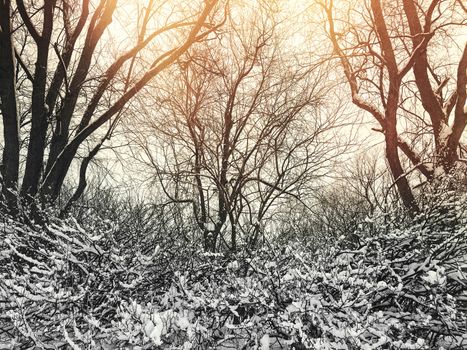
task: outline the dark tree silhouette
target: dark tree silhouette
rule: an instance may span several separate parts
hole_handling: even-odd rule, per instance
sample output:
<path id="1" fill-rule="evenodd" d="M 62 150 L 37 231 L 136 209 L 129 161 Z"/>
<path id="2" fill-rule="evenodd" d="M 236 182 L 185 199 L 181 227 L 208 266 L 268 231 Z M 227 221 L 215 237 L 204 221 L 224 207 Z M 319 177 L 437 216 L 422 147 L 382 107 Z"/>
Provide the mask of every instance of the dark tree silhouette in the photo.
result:
<path id="1" fill-rule="evenodd" d="M 30 2 L 16 0 L 16 7 L 9 1 L 2 1 L 0 5 L 1 17 L 0 68 L 2 73 L 0 93 L 4 132 L 4 151 L 2 163 L 3 193 L 11 207 L 15 206 L 17 191 L 21 198 L 30 200 L 39 196 L 41 200 L 53 202 L 58 196 L 71 165 L 80 147 L 106 123 L 114 124 L 120 116 L 123 108 L 146 84 L 163 70 L 176 61 L 195 43 L 203 40 L 219 27 L 213 23 L 218 1 L 192 2 L 163 22 L 157 14 L 163 7 L 151 0 L 145 8 L 131 14 L 137 23 L 137 34 L 132 44 L 127 40 L 126 49 L 117 53 L 117 58 L 109 59 L 102 45 L 109 42 L 108 33 L 118 5 L 117 0 L 102 0 L 94 7 L 89 0 L 83 2 L 46 0 L 39 6 Z M 21 182 L 19 178 L 21 138 L 26 141 L 27 148 Z M 29 81 L 15 87 L 15 83 L 19 76 L 26 76 Z M 127 76 L 127 84 L 121 84 L 118 80 L 121 75 Z M 101 146 L 95 145 L 89 156 L 93 157 Z M 21 110 L 17 108 L 19 96 L 23 104 Z M 161 39 L 166 39 L 167 44 L 161 45 Z M 18 128 L 21 120 L 22 129 Z"/>

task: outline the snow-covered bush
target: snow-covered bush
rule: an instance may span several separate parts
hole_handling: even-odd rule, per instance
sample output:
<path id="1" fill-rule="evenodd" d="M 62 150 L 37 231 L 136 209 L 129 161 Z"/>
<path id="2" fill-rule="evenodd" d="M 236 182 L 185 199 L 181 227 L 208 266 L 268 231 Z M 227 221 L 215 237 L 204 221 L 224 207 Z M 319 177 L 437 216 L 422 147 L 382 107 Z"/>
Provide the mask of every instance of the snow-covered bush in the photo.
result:
<path id="1" fill-rule="evenodd" d="M 114 223 L 94 217 L 88 217 L 87 230 L 72 218 L 66 220 L 52 219 L 45 225 L 24 224 L 7 216 L 2 216 L 0 228 L 0 344 L 15 347 L 59 347 L 67 344 L 75 348 L 82 347 L 92 349 L 98 347 L 103 340 L 112 337 L 112 321 L 122 300 L 130 300 L 134 295 L 144 297 L 170 283 L 165 280 L 173 274 L 168 263 L 171 259 L 157 250 L 145 255 L 139 252 L 130 244 L 126 250 L 116 242 L 114 236 L 118 228 Z"/>
<path id="2" fill-rule="evenodd" d="M 273 244 L 253 252 L 240 252 L 234 255 L 206 254 L 191 247 L 159 241 L 151 243 L 156 249 L 142 251 L 131 239 L 137 239 L 132 234 L 122 241 L 122 225 L 90 214 L 86 226 L 71 218 L 65 220 L 51 219 L 47 225 L 38 226 L 23 224 L 4 215 L 0 227 L 0 348 L 35 348 L 66 347 L 76 349 L 120 348 L 161 349 L 210 349 L 225 348 L 266 349 L 275 348 L 318 349 L 401 349 L 458 348 L 467 347 L 467 265 L 466 202 L 446 191 L 428 201 L 416 219 L 410 220 L 389 213 L 365 220 L 356 231 L 341 236 L 333 246 L 318 250 L 308 248 L 301 243 Z"/>
<path id="3" fill-rule="evenodd" d="M 217 348 L 223 346 L 237 348 L 267 348 L 275 343 L 285 347 L 327 349 L 406 349 L 459 348 L 467 346 L 466 290 L 467 246 L 465 203 L 455 202 L 455 211 L 447 211 L 445 206 L 427 206 L 414 221 L 399 222 L 397 217 L 387 215 L 369 220 L 349 239 L 343 235 L 329 251 L 312 253 L 296 245 L 257 251 L 253 256 L 229 258 L 206 256 L 198 256 L 191 269 L 179 273 L 170 289 L 152 301 L 151 307 L 140 306 L 148 316 L 155 312 L 173 317 L 160 328 L 158 343 L 171 348 Z M 131 330 L 139 329 L 139 336 L 151 343 L 145 324 L 137 312 Z M 128 327 L 131 312 L 125 311 L 124 316 L 120 316 L 119 328 Z M 182 329 L 177 324 L 181 318 L 186 327 Z"/>

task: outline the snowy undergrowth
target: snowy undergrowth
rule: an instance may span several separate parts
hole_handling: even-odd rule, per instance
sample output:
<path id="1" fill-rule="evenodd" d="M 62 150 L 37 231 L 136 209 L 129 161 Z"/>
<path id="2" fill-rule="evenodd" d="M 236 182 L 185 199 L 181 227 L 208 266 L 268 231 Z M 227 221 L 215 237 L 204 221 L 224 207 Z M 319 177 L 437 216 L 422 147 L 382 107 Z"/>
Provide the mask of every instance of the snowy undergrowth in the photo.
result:
<path id="1" fill-rule="evenodd" d="M 101 348 L 180 349 L 238 348 L 253 349 L 285 348 L 308 349 L 396 349 L 463 348 L 467 347 L 466 308 L 467 237 L 464 209 L 454 205 L 455 210 L 426 208 L 412 223 L 402 223 L 389 215 L 369 219 L 358 231 L 342 237 L 326 251 L 310 251 L 297 244 L 265 247 L 252 254 L 221 255 L 204 254 L 192 249 L 160 244 L 159 248 L 145 254 L 115 239 L 118 226 L 100 219 L 98 225 L 83 228 L 74 220 L 53 220 L 45 227 L 31 227 L 4 216 L 0 229 L 0 348 L 58 348 L 91 349 Z"/>

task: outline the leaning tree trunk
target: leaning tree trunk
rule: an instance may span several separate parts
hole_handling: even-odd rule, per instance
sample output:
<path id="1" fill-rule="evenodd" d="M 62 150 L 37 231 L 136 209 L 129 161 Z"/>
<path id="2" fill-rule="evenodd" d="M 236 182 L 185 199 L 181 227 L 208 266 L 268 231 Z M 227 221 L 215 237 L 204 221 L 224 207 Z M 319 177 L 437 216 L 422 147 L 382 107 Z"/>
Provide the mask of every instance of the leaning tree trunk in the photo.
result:
<path id="1" fill-rule="evenodd" d="M 88 155 L 82 162 L 80 167 L 79 176 L 79 182 L 77 188 L 60 213 L 60 217 L 64 217 L 69 211 L 72 206 L 83 194 L 87 186 L 87 170 L 89 165 L 93 159 L 99 151 L 104 141 L 103 140 L 97 144 L 91 151 Z"/>

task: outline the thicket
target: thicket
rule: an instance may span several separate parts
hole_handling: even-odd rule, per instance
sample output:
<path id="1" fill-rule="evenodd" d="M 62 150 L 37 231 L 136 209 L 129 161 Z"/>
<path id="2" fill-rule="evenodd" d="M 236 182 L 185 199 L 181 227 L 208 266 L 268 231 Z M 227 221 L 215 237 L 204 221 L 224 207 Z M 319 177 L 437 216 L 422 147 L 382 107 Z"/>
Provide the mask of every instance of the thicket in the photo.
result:
<path id="1" fill-rule="evenodd" d="M 203 253 L 201 241 L 197 244 L 189 224 L 177 222 L 175 213 L 156 211 L 161 209 L 111 200 L 111 194 L 97 196 L 101 202 L 75 208 L 67 218 L 59 219 L 50 210 L 47 222 L 40 225 L 1 215 L 0 242 L 0 348 L 63 348 L 82 349 L 113 348 L 154 349 L 285 348 L 308 349 L 393 349 L 464 348 L 467 344 L 467 269 L 466 200 L 456 190 L 447 187 L 437 191 L 426 191 L 421 212 L 413 219 L 403 217 L 397 207 L 366 217 L 354 229 L 317 248 L 315 236 L 320 232 L 289 234 L 289 241 L 267 240 L 258 250 L 233 253 Z"/>

